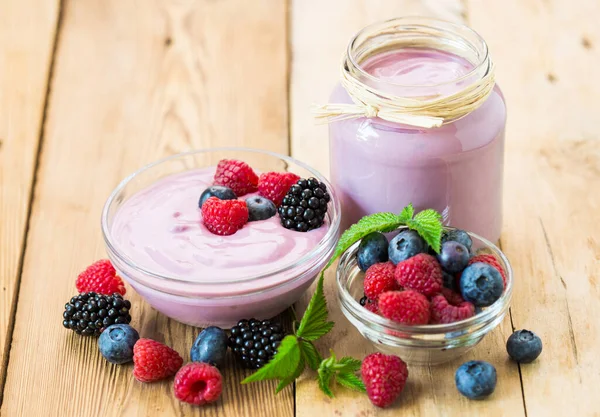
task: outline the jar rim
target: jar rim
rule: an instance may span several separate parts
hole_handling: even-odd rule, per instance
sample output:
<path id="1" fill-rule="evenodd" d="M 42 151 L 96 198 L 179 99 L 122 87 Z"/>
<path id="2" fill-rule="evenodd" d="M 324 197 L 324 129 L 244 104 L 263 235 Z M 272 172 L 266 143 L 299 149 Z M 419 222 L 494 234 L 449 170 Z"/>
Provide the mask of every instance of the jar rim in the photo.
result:
<path id="1" fill-rule="evenodd" d="M 412 16 L 406 16 L 373 23 L 361 29 L 349 40 L 345 56 L 345 61 L 352 71 L 372 82 L 403 88 L 432 88 L 460 83 L 474 76 L 480 78 L 486 75 L 491 69 L 491 62 L 488 45 L 480 34 L 467 25 L 430 17 Z M 355 49 L 358 47 L 357 42 L 363 37 L 369 40 L 368 33 L 376 32 L 384 28 L 395 29 L 399 34 L 402 29 L 406 30 L 416 28 L 433 29 L 460 36 L 468 46 L 477 47 L 474 43 L 459 35 L 461 31 L 473 37 L 474 41 L 479 43 L 477 50 L 479 58 L 478 62 L 470 62 L 473 66 L 467 73 L 451 80 L 433 84 L 404 84 L 391 81 L 383 80 L 371 74 L 362 67 L 361 62 L 356 59 Z M 448 52 L 440 49 L 438 50 Z"/>
<path id="2" fill-rule="evenodd" d="M 336 278 L 338 294 L 338 298 L 344 309 L 349 311 L 358 321 L 367 326 L 374 326 L 390 332 L 404 333 L 411 336 L 421 335 L 426 336 L 445 336 L 450 333 L 456 333 L 466 331 L 475 326 L 484 327 L 496 319 L 508 310 L 512 296 L 514 281 L 513 272 L 510 262 L 501 250 L 491 242 L 475 233 L 467 232 L 469 236 L 480 242 L 495 255 L 499 257 L 506 274 L 506 287 L 500 298 L 482 312 L 464 320 L 446 324 L 406 325 L 398 323 L 376 314 L 366 309 L 351 296 L 343 282 L 344 274 L 344 268 L 354 258 L 360 242 L 357 242 L 344 252 L 336 269 Z M 445 227 L 446 230 L 454 230 L 454 227 Z M 403 230 L 408 227 L 402 227 L 397 230 Z"/>
<path id="3" fill-rule="evenodd" d="M 229 286 L 242 283 L 246 283 L 267 278 L 288 272 L 304 264 L 310 264 L 314 257 L 332 250 L 336 243 L 341 220 L 341 205 L 330 182 L 317 170 L 302 162 L 292 157 L 265 150 L 241 147 L 216 147 L 189 151 L 168 156 L 157 160 L 146 165 L 124 178 L 111 193 L 104 205 L 101 216 L 101 228 L 107 250 L 120 261 L 132 269 L 158 281 L 192 285 L 225 285 Z M 219 281 L 197 281 L 182 279 L 177 277 L 159 273 L 142 266 L 137 262 L 117 248 L 113 241 L 109 219 L 111 206 L 125 187 L 141 174 L 159 165 L 184 157 L 215 152 L 247 152 L 266 155 L 280 159 L 287 164 L 291 163 L 309 172 L 320 181 L 325 183 L 331 195 L 332 212 L 328 215 L 330 220 L 328 231 L 316 246 L 300 258 L 276 269 L 235 280 L 225 282 Z M 292 279 L 264 288 L 269 289 L 285 284 Z M 148 282 L 137 280 L 141 284 L 148 286 Z"/>

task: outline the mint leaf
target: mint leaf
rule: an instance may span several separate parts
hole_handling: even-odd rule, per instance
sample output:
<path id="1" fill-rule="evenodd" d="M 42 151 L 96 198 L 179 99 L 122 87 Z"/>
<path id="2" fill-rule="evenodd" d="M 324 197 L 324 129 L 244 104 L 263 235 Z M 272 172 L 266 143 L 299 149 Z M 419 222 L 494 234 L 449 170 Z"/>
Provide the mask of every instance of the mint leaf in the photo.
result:
<path id="1" fill-rule="evenodd" d="M 347 388 L 360 392 L 365 393 L 366 389 L 364 384 L 362 380 L 356 374 L 352 373 L 345 373 L 339 372 L 336 379 L 337 383 Z"/>
<path id="2" fill-rule="evenodd" d="M 324 269 L 325 270 L 334 263 L 337 258 L 355 243 L 367 235 L 375 231 L 386 232 L 390 232 L 394 230 L 405 223 L 399 216 L 393 213 L 386 212 L 382 213 L 378 213 L 363 217 L 359 221 L 344 232 L 338 243 L 333 256 Z"/>
<path id="3" fill-rule="evenodd" d="M 322 272 L 320 276 L 314 293 L 312 297 L 296 332 L 296 337 L 309 341 L 313 341 L 321 337 L 332 329 L 334 325 L 334 322 L 327 322 L 327 306 L 323 291 L 324 274 Z"/>
<path id="4" fill-rule="evenodd" d="M 305 368 L 305 361 L 304 357 L 301 357 L 296 369 L 293 373 L 281 380 L 276 389 L 276 394 L 278 393 L 291 383 L 297 378 L 301 375 Z"/>
<path id="5" fill-rule="evenodd" d="M 400 222 L 405 223 L 412 219 L 414 215 L 414 208 L 411 202 L 408 206 L 404 207 L 402 211 L 398 217 Z"/>
<path id="6" fill-rule="evenodd" d="M 427 209 L 416 214 L 414 218 L 407 221 L 406 224 L 410 229 L 414 230 L 433 248 L 436 253 L 440 253 L 441 243 L 441 239 L 443 228 L 441 221 L 443 217 L 436 211 L 431 209 Z"/>
<path id="7" fill-rule="evenodd" d="M 321 356 L 315 347 L 310 341 L 304 340 L 299 340 L 299 344 L 303 357 L 310 368 L 317 371 L 322 360 Z"/>
<path id="8" fill-rule="evenodd" d="M 302 358 L 301 351 L 296 337 L 292 335 L 287 335 L 282 341 L 275 356 L 263 367 L 253 374 L 244 379 L 241 383 L 246 384 L 252 382 L 269 379 L 280 379 L 284 380 L 295 373 Z"/>
<path id="9" fill-rule="evenodd" d="M 350 357 L 344 357 L 337 362 L 334 352 L 330 351 L 332 356 L 322 361 L 319 367 L 318 372 L 319 387 L 327 396 L 332 397 L 334 396 L 330 388 L 331 381 L 335 380 L 345 387 L 365 393 L 365 387 L 361 380 L 354 374 L 361 368 L 361 361 Z"/>

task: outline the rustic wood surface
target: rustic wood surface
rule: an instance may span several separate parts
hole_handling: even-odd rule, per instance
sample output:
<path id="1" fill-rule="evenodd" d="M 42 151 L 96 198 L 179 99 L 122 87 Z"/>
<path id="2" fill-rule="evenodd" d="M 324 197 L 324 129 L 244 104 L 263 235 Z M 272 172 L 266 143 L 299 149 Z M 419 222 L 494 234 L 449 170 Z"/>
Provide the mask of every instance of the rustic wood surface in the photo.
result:
<path id="1" fill-rule="evenodd" d="M 600 63 L 600 3 L 596 0 L 309 0 L 172 0 L 168 1 L 98 0 L 4 0 L 0 5 L 0 408 L 1 416 L 188 415 L 233 416 L 367 416 L 400 414 L 410 416 L 589 416 L 600 415 L 598 346 L 600 342 L 600 227 L 597 214 L 600 207 L 600 84 L 595 81 Z M 214 406 L 199 409 L 180 404 L 171 394 L 171 382 L 143 385 L 133 379 L 130 366 L 107 365 L 95 348 L 95 340 L 80 338 L 62 330 L 59 319 L 65 301 L 73 294 L 75 275 L 93 260 L 105 256 L 99 225 L 100 210 L 107 196 L 120 179 L 149 161 L 180 151 L 217 145 L 251 146 L 290 154 L 327 173 L 328 168 L 327 127 L 315 125 L 308 111 L 309 104 L 325 102 L 336 79 L 340 54 L 352 34 L 366 24 L 391 17 L 417 14 L 435 16 L 472 25 L 487 40 L 497 65 L 498 77 L 509 107 L 505 170 L 505 218 L 501 244 L 514 265 L 516 284 L 511 312 L 504 323 L 463 359 L 482 358 L 495 364 L 499 374 L 498 388 L 489 400 L 473 403 L 456 394 L 452 374 L 461 361 L 434 368 L 411 367 L 408 390 L 391 410 L 375 410 L 365 397 L 338 388 L 332 401 L 319 392 L 310 371 L 277 397 L 273 395 L 275 383 L 237 384 L 247 373 L 228 363 L 223 399 Z M 146 305 L 129 289 L 135 308 L 132 322 L 143 335 L 168 343 L 189 359 L 188 349 L 199 330 L 169 320 Z M 330 346 L 340 355 L 363 356 L 373 350 L 343 317 L 334 299 L 333 275 L 329 273 L 326 288 L 332 318 L 338 323 L 333 332 L 317 344 L 324 354 Z M 519 367 L 507 360 L 504 343 L 514 327 L 534 329 L 544 340 L 544 355 L 533 364 Z M 309 295 L 297 306 L 302 312 Z"/>

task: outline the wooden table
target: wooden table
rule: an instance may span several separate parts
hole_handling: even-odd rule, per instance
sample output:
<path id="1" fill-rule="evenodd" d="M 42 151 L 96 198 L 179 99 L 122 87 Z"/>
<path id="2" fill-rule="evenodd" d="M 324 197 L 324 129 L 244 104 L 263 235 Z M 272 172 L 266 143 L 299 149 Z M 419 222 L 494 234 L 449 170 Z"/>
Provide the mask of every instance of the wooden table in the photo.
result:
<path id="1" fill-rule="evenodd" d="M 3 0 L 0 6 L 0 394 L 1 416 L 137 416 L 180 415 L 225 416 L 372 416 L 376 415 L 431 416 L 600 416 L 600 236 L 600 25 L 599 0 L 224 0 L 170 1 L 136 0 Z M 377 411 L 364 396 L 338 389 L 334 401 L 320 394 L 310 372 L 276 397 L 273 383 L 238 385 L 246 372 L 229 365 L 223 398 L 213 407 L 192 408 L 173 399 L 170 382 L 143 385 L 133 379 L 130 366 L 110 366 L 98 353 L 95 339 L 78 337 L 60 326 L 62 307 L 74 292 L 75 275 L 90 262 L 105 256 L 99 225 L 101 207 L 118 180 L 145 164 L 167 154 L 218 145 L 251 146 L 290 154 L 327 173 L 328 167 L 327 127 L 315 125 L 308 110 L 310 103 L 324 103 L 336 79 L 340 54 L 352 33 L 372 21 L 413 14 L 431 15 L 470 24 L 489 42 L 509 109 L 505 173 L 504 226 L 501 244 L 516 269 L 516 289 L 509 318 L 464 359 L 486 359 L 497 366 L 499 380 L 497 390 L 488 401 L 470 402 L 456 393 L 452 374 L 461 361 L 434 368 L 410 368 L 410 383 L 394 409 Z M 130 289 L 134 310 L 133 323 L 143 335 L 171 344 L 188 359 L 188 350 L 198 330 L 171 321 L 151 309 Z M 326 285 L 336 329 L 317 344 L 321 350 L 362 357 L 372 349 L 341 315 L 334 299 L 331 274 Z M 537 362 L 519 367 L 507 359 L 504 343 L 514 328 L 533 328 L 544 340 L 544 352 Z"/>

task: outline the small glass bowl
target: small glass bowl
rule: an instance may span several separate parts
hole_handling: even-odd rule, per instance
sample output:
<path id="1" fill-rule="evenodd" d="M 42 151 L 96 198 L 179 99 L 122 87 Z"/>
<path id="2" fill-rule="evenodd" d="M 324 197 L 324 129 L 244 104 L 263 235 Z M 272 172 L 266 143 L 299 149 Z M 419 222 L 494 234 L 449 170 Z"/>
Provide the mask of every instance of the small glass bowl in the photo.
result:
<path id="1" fill-rule="evenodd" d="M 338 299 L 342 312 L 357 330 L 380 351 L 398 356 L 408 363 L 415 365 L 436 365 L 450 361 L 464 354 L 478 344 L 485 335 L 501 323 L 509 309 L 513 288 L 513 272 L 508 260 L 499 248 L 487 240 L 473 233 L 469 233 L 473 243 L 472 251 L 476 254 L 494 254 L 505 271 L 507 280 L 506 288 L 500 299 L 490 306 L 477 311 L 474 317 L 454 323 L 445 324 L 410 326 L 399 324 L 369 311 L 357 301 L 363 296 L 363 282 L 364 274 L 358 267 L 356 258 L 359 242 L 350 247 L 341 257 L 336 274 L 338 290 Z"/>
<path id="2" fill-rule="evenodd" d="M 110 195 L 104 207 L 101 221 L 103 235 L 108 256 L 120 275 L 154 308 L 169 317 L 186 324 L 201 327 L 212 325 L 230 327 L 243 318 L 267 319 L 279 314 L 297 301 L 308 288 L 333 254 L 339 236 L 340 216 L 340 204 L 330 183 L 317 171 L 305 164 L 290 157 L 266 151 L 244 148 L 213 148 L 174 155 L 160 160 L 144 167 L 123 180 Z M 293 172 L 304 178 L 313 177 L 326 184 L 331 196 L 326 219 L 329 229 L 319 243 L 309 252 L 294 262 L 253 276 L 244 276 L 225 282 L 213 276 L 202 276 L 202 271 L 193 279 L 161 274 L 151 270 L 148 266 L 139 264 L 120 249 L 112 234 L 112 227 L 115 215 L 123 204 L 134 195 L 165 176 L 197 168 L 215 167 L 220 159 L 238 159 L 246 162 L 258 172 L 277 171 Z"/>

